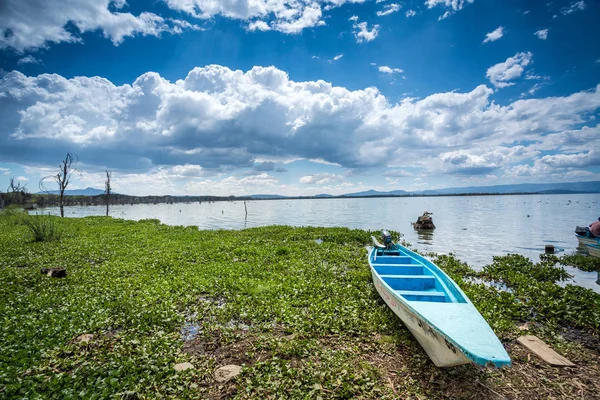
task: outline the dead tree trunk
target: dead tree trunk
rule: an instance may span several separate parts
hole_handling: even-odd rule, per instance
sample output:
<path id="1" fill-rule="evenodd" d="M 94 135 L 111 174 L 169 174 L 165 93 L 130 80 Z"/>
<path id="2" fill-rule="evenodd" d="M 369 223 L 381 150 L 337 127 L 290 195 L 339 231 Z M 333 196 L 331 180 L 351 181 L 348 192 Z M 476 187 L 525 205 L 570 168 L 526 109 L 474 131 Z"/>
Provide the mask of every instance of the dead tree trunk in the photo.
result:
<path id="1" fill-rule="evenodd" d="M 80 171 L 72 166 L 78 162 L 78 156 L 68 151 L 65 158 L 59 166 L 60 170 L 58 174 L 51 176 L 44 177 L 40 182 L 40 188 L 45 191 L 43 183 L 46 179 L 50 178 L 54 179 L 57 183 L 59 187 L 59 205 L 61 217 L 64 217 L 64 193 L 70 181 L 73 172 L 77 172 Z"/>
<path id="2" fill-rule="evenodd" d="M 106 216 L 109 216 L 109 210 L 111 191 L 111 174 L 107 169 L 106 171 L 105 192 L 106 212 Z"/>

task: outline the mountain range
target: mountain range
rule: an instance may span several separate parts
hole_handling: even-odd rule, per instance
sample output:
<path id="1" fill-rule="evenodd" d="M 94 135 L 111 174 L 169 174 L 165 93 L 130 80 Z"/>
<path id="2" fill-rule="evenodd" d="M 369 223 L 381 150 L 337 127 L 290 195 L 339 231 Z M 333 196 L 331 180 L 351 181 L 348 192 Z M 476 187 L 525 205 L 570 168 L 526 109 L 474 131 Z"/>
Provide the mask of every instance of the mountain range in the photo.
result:
<path id="1" fill-rule="evenodd" d="M 85 189 L 81 189 L 65 190 L 65 195 L 74 196 L 94 196 L 103 194 L 106 192 L 103 190 L 89 187 Z M 61 193 L 57 190 L 50 190 L 46 191 L 42 191 L 36 193 L 38 194 L 50 194 L 57 195 Z"/>
<path id="2" fill-rule="evenodd" d="M 322 198 L 339 197 L 377 197 L 388 196 L 431 195 L 487 194 L 533 193 L 547 194 L 574 193 L 600 193 L 600 181 L 590 181 L 586 182 L 544 183 L 509 184 L 505 185 L 481 186 L 457 187 L 431 190 L 415 191 L 394 190 L 392 191 L 381 191 L 371 190 L 346 194 L 338 196 L 327 194 L 321 194 L 306 197 Z M 64 195 L 75 196 L 95 196 L 104 194 L 104 190 L 89 187 L 85 189 L 66 190 Z M 274 194 L 256 194 L 242 197 L 256 199 L 283 199 L 297 196 L 286 196 Z M 39 192 L 41 194 L 59 194 L 58 190 Z"/>

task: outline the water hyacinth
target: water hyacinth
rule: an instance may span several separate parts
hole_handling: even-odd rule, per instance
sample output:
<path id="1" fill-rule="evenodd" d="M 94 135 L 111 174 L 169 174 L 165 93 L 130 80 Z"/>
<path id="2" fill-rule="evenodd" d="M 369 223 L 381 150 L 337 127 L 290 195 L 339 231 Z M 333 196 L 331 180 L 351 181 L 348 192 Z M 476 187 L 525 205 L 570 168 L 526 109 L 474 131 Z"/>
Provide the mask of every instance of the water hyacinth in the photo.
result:
<path id="1" fill-rule="evenodd" d="M 558 386 L 541 385 L 550 377 L 565 388 L 575 387 L 567 372 L 557 372 L 528 357 L 523 349 L 513 343 L 523 323 L 576 362 L 581 370 L 599 376 L 598 349 L 594 349 L 600 325 L 600 294 L 569 285 L 563 288 L 554 283 L 567 277 L 560 266 L 546 261 L 537 264 L 518 256 L 499 257 L 479 273 L 449 255 L 433 259 L 462 287 L 506 345 L 515 363 L 511 370 L 481 370 L 470 365 L 445 371 L 435 368 L 409 332 L 379 298 L 371 282 L 365 247 L 372 232 L 342 228 L 299 228 L 276 226 L 236 231 L 201 231 L 193 227 L 165 226 L 155 220 L 129 221 L 100 217 L 72 218 L 59 221 L 63 234 L 60 240 L 35 241 L 26 227 L 0 215 L 0 394 L 7 398 L 316 398 L 460 398 L 478 394 L 490 398 L 492 391 L 508 397 L 548 397 L 560 393 Z M 214 370 L 229 363 L 243 366 L 241 375 L 225 383 L 215 383 Z M 40 274 L 41 268 L 66 267 L 67 278 L 57 279 Z M 195 367 L 178 373 L 174 364 L 189 362 Z M 485 282 L 502 281 L 511 291 L 504 291 Z M 597 383 L 588 383 L 582 395 L 591 395 Z M 567 328 L 570 336 L 561 334 Z"/>

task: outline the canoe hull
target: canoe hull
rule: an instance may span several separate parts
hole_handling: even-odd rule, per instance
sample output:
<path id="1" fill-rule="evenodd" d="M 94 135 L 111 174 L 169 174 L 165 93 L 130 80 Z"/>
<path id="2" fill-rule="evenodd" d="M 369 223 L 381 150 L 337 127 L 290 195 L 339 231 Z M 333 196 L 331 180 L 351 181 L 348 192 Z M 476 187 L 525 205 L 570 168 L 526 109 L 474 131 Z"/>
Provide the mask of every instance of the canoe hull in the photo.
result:
<path id="1" fill-rule="evenodd" d="M 598 238 L 590 238 L 586 236 L 580 235 L 576 235 L 577 238 L 579 242 L 579 248 L 580 248 L 587 251 L 588 250 L 587 245 L 595 245 L 599 244 L 599 242 Z"/>
<path id="2" fill-rule="evenodd" d="M 377 291 L 388 306 L 403 322 L 420 344 L 434 364 L 438 367 L 449 367 L 471 363 L 471 360 L 452 344 L 426 321 L 421 318 L 408 307 L 404 303 L 398 296 L 388 290 L 375 270 L 371 268 L 373 282 Z"/>
<path id="3" fill-rule="evenodd" d="M 594 257 L 600 257 L 600 246 L 595 244 L 593 245 L 587 245 L 587 249 L 589 254 Z"/>

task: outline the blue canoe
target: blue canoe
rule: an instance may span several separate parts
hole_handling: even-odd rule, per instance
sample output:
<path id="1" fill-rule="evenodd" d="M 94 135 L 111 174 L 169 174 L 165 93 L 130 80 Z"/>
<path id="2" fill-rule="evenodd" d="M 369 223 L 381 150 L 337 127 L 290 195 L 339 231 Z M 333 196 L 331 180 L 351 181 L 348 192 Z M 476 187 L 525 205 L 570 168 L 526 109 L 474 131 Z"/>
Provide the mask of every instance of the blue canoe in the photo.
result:
<path id="1" fill-rule="evenodd" d="M 511 360 L 504 347 L 485 320 L 455 282 L 438 267 L 425 258 L 398 244 L 385 247 L 374 239 L 375 247 L 369 251 L 369 262 L 375 287 L 385 302 L 404 323 L 419 342 L 435 365 L 439 367 L 449 367 L 473 362 L 480 365 L 500 367 L 511 364 Z"/>

